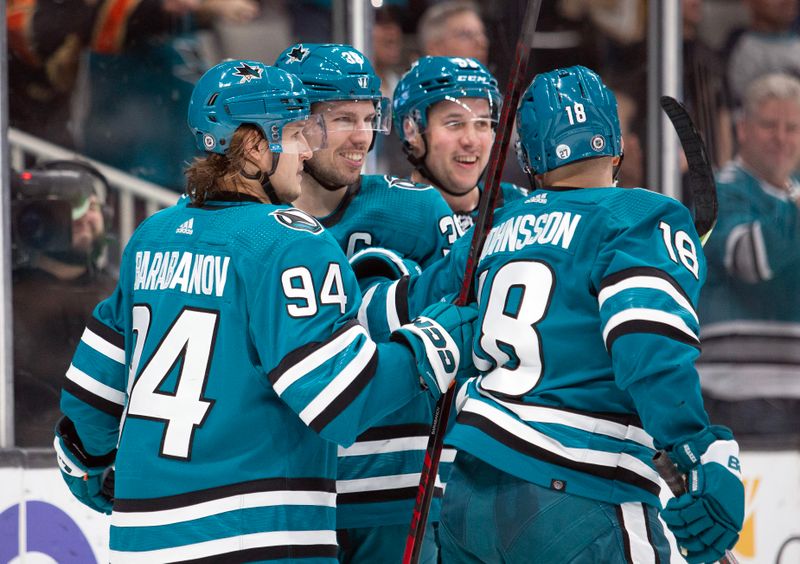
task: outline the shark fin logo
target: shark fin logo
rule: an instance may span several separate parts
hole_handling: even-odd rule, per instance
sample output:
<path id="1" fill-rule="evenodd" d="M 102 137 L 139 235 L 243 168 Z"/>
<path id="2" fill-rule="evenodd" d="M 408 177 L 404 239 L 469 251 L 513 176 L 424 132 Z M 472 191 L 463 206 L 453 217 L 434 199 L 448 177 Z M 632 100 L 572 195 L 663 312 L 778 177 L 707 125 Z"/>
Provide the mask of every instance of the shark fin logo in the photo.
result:
<path id="1" fill-rule="evenodd" d="M 276 210 L 270 213 L 280 224 L 291 229 L 308 232 L 317 235 L 325 230 L 318 220 L 305 212 L 295 208 L 289 208 Z"/>

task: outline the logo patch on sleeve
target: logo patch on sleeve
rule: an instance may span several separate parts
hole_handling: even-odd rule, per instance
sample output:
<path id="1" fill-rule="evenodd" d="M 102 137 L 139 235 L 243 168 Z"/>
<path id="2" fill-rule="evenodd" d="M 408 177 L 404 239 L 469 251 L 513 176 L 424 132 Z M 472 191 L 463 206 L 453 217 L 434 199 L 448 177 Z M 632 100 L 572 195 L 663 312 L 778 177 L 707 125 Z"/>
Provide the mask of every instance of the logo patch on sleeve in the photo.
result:
<path id="1" fill-rule="evenodd" d="M 295 208 L 277 209 L 270 213 L 280 224 L 291 229 L 308 232 L 316 235 L 324 231 L 324 229 L 317 219 L 303 211 Z"/>

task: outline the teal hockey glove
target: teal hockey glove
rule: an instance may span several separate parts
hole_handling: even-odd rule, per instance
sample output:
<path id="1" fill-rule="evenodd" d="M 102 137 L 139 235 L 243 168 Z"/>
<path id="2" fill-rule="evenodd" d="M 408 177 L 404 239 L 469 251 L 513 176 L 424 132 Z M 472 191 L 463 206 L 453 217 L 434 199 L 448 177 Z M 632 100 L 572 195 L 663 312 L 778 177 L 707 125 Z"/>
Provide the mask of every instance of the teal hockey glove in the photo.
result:
<path id="1" fill-rule="evenodd" d="M 101 456 L 92 456 L 87 453 L 79 437 L 72 421 L 66 417 L 62 417 L 56 425 L 54 447 L 56 452 L 57 460 L 63 478 L 71 492 L 80 502 L 96 511 L 107 514 L 112 513 L 113 493 L 103 490 L 103 481 L 110 470 L 115 458 L 116 450 Z"/>
<path id="2" fill-rule="evenodd" d="M 738 445 L 729 429 L 722 426 L 712 426 L 670 450 L 670 456 L 681 471 L 687 474 L 687 493 L 669 501 L 660 514 L 675 536 L 679 545 L 687 551 L 686 558 L 690 564 L 718 561 L 726 551 L 736 545 L 744 518 L 744 490 L 741 480 Z"/>
<path id="3" fill-rule="evenodd" d="M 445 392 L 456 377 L 461 378 L 471 376 L 474 369 L 472 358 L 472 348 L 475 325 L 478 313 L 476 305 L 458 306 L 448 303 L 440 302 L 425 308 L 420 316 L 408 324 L 402 326 L 391 334 L 391 340 L 407 344 L 414 354 L 419 373 L 423 384 L 437 400 Z"/>

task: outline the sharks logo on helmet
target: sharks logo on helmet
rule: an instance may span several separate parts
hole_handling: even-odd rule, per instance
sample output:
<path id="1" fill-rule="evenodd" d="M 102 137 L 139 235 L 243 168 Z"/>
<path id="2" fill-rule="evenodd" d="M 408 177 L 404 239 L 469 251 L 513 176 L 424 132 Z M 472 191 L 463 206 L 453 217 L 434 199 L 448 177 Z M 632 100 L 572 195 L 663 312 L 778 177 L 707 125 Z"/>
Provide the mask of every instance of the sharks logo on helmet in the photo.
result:
<path id="1" fill-rule="evenodd" d="M 298 44 L 289 51 L 286 56 L 286 63 L 289 64 L 296 62 L 302 62 L 305 58 L 310 52 L 309 48 L 305 48 L 302 44 Z"/>
<path id="2" fill-rule="evenodd" d="M 236 67 L 233 75 L 241 77 L 241 83 L 248 82 L 253 79 L 259 79 L 262 77 L 263 69 L 259 67 L 254 67 L 249 65 L 245 62 L 242 62 L 241 65 Z"/>
<path id="3" fill-rule="evenodd" d="M 318 220 L 305 212 L 295 208 L 290 208 L 286 209 L 279 209 L 270 213 L 279 223 L 291 229 L 308 232 L 316 235 L 323 232 L 324 228 Z"/>

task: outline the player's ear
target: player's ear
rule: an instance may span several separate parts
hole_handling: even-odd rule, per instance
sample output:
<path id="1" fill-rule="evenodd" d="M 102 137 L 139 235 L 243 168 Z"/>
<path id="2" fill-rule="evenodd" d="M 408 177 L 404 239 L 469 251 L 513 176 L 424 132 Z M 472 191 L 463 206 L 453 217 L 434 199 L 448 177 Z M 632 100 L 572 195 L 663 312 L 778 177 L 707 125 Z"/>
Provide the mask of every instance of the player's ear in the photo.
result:
<path id="1" fill-rule="evenodd" d="M 421 153 L 424 149 L 417 121 L 408 116 L 403 120 L 403 129 L 404 137 L 409 145 L 413 149 L 415 154 Z"/>

